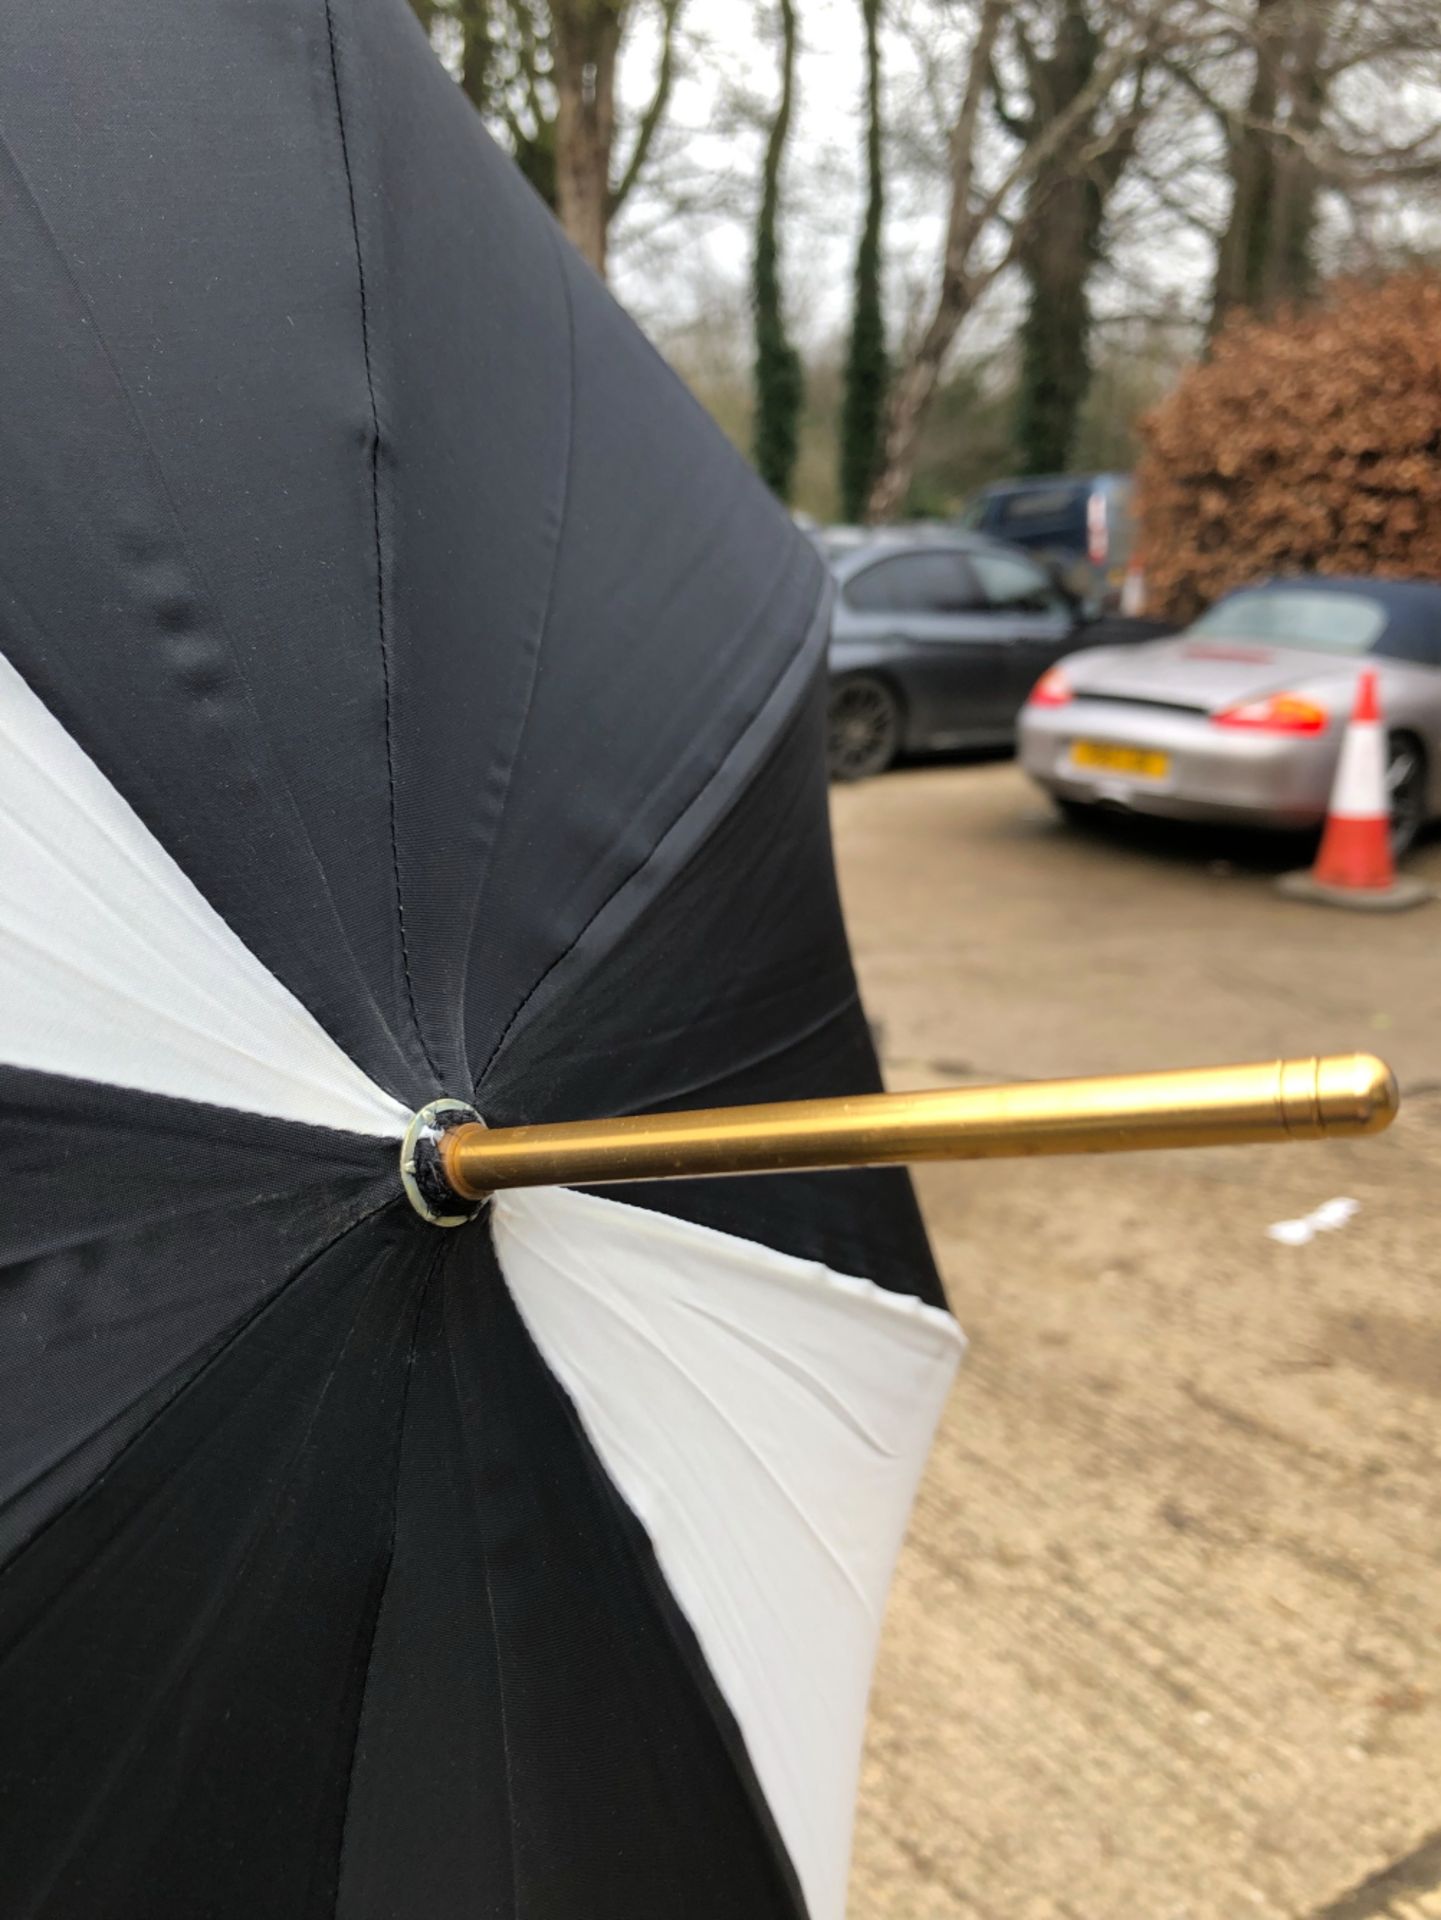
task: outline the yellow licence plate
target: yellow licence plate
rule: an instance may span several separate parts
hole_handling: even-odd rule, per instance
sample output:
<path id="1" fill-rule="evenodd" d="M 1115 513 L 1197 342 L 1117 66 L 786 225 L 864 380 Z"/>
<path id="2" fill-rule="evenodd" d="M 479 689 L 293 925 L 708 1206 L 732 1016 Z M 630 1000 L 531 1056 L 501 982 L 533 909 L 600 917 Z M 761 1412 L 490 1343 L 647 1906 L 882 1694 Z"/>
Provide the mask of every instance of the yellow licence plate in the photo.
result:
<path id="1" fill-rule="evenodd" d="M 1147 779 L 1160 780 L 1168 775 L 1170 763 L 1168 754 L 1148 749 L 1079 740 L 1072 743 L 1071 760 L 1078 767 Z"/>

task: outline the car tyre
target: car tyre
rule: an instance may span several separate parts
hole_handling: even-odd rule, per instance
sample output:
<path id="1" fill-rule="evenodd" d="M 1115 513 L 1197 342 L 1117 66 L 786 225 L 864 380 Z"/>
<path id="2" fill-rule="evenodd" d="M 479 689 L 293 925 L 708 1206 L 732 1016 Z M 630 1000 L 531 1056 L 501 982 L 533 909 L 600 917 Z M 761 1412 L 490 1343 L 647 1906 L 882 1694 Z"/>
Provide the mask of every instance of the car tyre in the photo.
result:
<path id="1" fill-rule="evenodd" d="M 1399 860 L 1412 846 L 1426 823 L 1427 811 L 1427 767 L 1424 746 L 1413 734 L 1399 732 L 1388 735 L 1385 778 L 1390 826 L 1390 840 L 1393 859 Z"/>
<path id="2" fill-rule="evenodd" d="M 885 771 L 893 762 L 900 748 L 902 735 L 902 711 L 898 696 L 886 682 L 873 675 L 856 674 L 834 682 L 830 690 L 827 709 L 826 742 L 827 766 L 832 781 L 850 782 L 872 777 Z"/>

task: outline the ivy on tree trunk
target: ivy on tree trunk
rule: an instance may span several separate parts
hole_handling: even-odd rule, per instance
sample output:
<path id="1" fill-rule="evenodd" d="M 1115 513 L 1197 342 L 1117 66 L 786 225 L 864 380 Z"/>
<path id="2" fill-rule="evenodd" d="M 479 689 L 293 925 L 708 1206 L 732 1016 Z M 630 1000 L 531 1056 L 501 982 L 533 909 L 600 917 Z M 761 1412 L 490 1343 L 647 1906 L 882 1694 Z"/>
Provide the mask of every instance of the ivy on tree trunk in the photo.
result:
<path id="1" fill-rule="evenodd" d="M 1092 375 L 1090 282 L 1098 262 L 1108 197 L 1131 157 L 1140 112 L 1145 68 L 1139 70 L 1130 109 L 1099 153 L 1094 135 L 1102 99 L 1078 115 L 1075 110 L 1091 88 L 1104 46 L 1083 0 L 1059 0 L 1052 52 L 1042 57 L 1032 45 L 1018 16 L 1013 27 L 1029 96 L 1025 110 L 1012 113 L 997 83 L 997 111 L 1006 129 L 1025 144 L 1065 113 L 1075 116 L 1069 133 L 1028 182 L 1015 255 L 1027 285 L 1027 308 L 1020 332 L 1021 357 L 1014 432 L 1020 472 L 1034 474 L 1062 471 L 1068 465 Z"/>
<path id="2" fill-rule="evenodd" d="M 1092 318 L 1088 284 L 1097 260 L 1102 211 L 1100 197 L 1090 183 L 1081 177 L 1053 197 L 1036 224 L 1034 241 L 1023 248 L 1021 262 L 1028 286 L 1027 308 L 1020 332 L 1020 363 L 1014 434 L 1020 472 L 1034 475 L 1064 471 L 1069 462 L 1081 414 L 1092 380 L 1090 345 Z"/>
<path id="3" fill-rule="evenodd" d="M 782 500 L 789 499 L 798 448 L 798 432 L 803 390 L 800 357 L 786 334 L 779 270 L 778 222 L 781 170 L 792 111 L 797 30 L 794 0 L 779 0 L 781 95 L 765 148 L 761 197 L 756 228 L 753 281 L 755 353 L 755 410 L 753 452 L 760 475 Z"/>
<path id="4" fill-rule="evenodd" d="M 879 37 L 881 0 L 861 0 L 866 46 L 867 125 L 866 130 L 867 204 L 855 265 L 853 317 L 845 375 L 840 448 L 840 487 L 842 519 L 853 522 L 861 518 L 879 465 L 888 369 L 885 344 L 881 276 L 881 242 L 884 191 L 880 86 L 881 80 Z"/>

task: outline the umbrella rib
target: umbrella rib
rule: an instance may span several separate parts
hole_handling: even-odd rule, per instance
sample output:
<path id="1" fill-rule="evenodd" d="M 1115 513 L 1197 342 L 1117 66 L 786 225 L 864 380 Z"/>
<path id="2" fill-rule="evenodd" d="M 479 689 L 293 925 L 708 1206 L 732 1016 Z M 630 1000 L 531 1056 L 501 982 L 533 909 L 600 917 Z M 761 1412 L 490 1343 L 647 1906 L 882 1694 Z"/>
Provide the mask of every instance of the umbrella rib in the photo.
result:
<path id="1" fill-rule="evenodd" d="M 886 1445 L 854 1410 L 815 1372 L 787 1354 L 783 1349 L 702 1302 L 686 1299 L 680 1301 L 681 1308 L 714 1326 L 753 1352 L 778 1372 L 784 1374 L 829 1411 L 834 1418 L 849 1429 L 868 1449 L 884 1459 L 893 1460 L 899 1457 L 894 1449 Z"/>
<path id="2" fill-rule="evenodd" d="M 407 1354 L 404 1387 L 396 1426 L 395 1467 L 391 1485 L 390 1513 L 385 1558 L 385 1571 L 376 1600 L 364 1661 L 364 1675 L 346 1772 L 335 1879 L 337 1893 L 343 1877 L 343 1867 L 356 1765 L 364 1726 L 369 1683 L 379 1629 L 394 1567 L 405 1432 L 419 1342 L 421 1318 L 444 1253 L 443 1247 L 436 1252 L 417 1291 L 416 1307 Z"/>
<path id="3" fill-rule="evenodd" d="M 508 1815 L 506 1837 L 510 1876 L 508 1913 L 516 1915 L 519 1881 L 515 1831 L 517 1822 L 514 1770 L 506 1696 L 504 1663 L 500 1656 L 500 1640 L 492 1587 L 490 1563 L 490 1544 L 485 1531 L 482 1514 L 473 1506 L 477 1538 L 480 1542 L 486 1610 L 490 1624 L 491 1640 L 496 1656 L 496 1692 Z M 458 1373 L 456 1342 L 447 1339 L 445 1343 L 454 1414 L 461 1434 L 465 1427 L 463 1410 L 465 1399 Z M 441 1307 L 442 1323 L 445 1317 L 445 1300 L 442 1294 Z"/>
<path id="4" fill-rule="evenodd" d="M 356 195 L 349 148 L 332 0 L 324 0 L 329 58 L 342 165 L 345 178 L 357 279 L 362 356 L 370 417 L 369 482 L 376 579 L 376 612 L 382 675 L 390 851 L 400 949 L 408 1002 L 416 1036 L 429 1066 L 438 1082 L 445 1078 L 432 1057 L 419 1012 L 411 969 L 398 850 L 392 704 L 392 680 L 382 525 L 380 471 L 381 434 L 374 378 L 369 308 Z"/>
<path id="5" fill-rule="evenodd" d="M 774 1469 L 715 1398 L 651 1328 L 632 1310 L 609 1298 L 605 1287 L 585 1281 L 577 1270 L 584 1261 L 584 1252 L 576 1248 L 576 1268 L 567 1268 L 532 1236 L 519 1227 L 512 1211 L 508 1220 L 509 1230 L 526 1245 L 529 1252 L 553 1274 L 589 1296 L 604 1311 L 612 1315 L 636 1340 L 653 1351 L 684 1383 L 688 1390 L 706 1405 L 756 1465 L 813 1539 L 869 1616 L 872 1611 L 869 1600 L 851 1572 Z"/>
<path id="6" fill-rule="evenodd" d="M 859 1006 L 859 995 L 852 979 L 844 998 L 789 1033 L 781 1040 L 758 1047 L 748 1053 L 732 1055 L 728 1063 L 728 1078 L 732 1080 L 737 1073 L 748 1072 L 771 1062 L 814 1038 L 836 1023 L 854 1006 Z M 701 1093 L 715 1084 L 713 1080 L 703 1079 L 671 1087 L 663 1097 L 667 1106 L 676 1099 Z"/>
<path id="7" fill-rule="evenodd" d="M 788 689 L 795 692 L 782 717 L 767 733 L 765 744 L 771 747 L 781 735 L 785 721 L 792 717 L 804 691 L 813 652 L 819 653 L 827 630 L 821 616 L 829 605 L 826 600 L 814 611 L 801 640 L 714 766 L 649 848 L 596 907 L 566 947 L 548 965 L 519 1001 L 492 1047 L 477 1083 L 490 1073 L 514 1031 L 557 971 L 570 961 L 594 926 L 655 867 L 668 843 L 690 823 L 754 735 L 781 694 Z M 712 817 L 704 822 L 695 843 L 689 849 L 691 857 L 715 833 L 740 796 L 740 789 L 729 795 Z M 788 577 L 784 567 L 761 604 L 767 607 Z M 604 951 L 612 951 L 630 922 L 614 932 Z M 632 910 L 632 918 L 651 902 L 643 898 Z M 798 689 L 791 684 L 798 678 L 803 682 Z"/>
<path id="8" fill-rule="evenodd" d="M 175 540 L 202 591 L 201 596 L 227 646 L 229 659 L 260 741 L 265 737 L 253 688 L 222 614 L 213 587 L 192 549 L 161 461 L 93 305 L 10 141 L 0 127 L 0 153 L 9 164 L 23 196 L 81 311 L 139 445 L 142 462 L 152 477 Z M 359 963 L 349 933 L 337 909 L 326 873 L 279 759 L 267 751 L 266 760 L 275 786 L 285 794 L 290 820 L 297 831 L 325 899 L 329 920 L 350 961 L 351 974 L 388 1038 L 389 1024 Z M 8 572 L 0 570 L 34 631 L 44 639 L 46 627 Z M 49 708 L 3 653 L 0 661 L 7 665 L 53 721 Z M 59 728 L 101 778 L 106 778 L 63 727 Z"/>
<path id="9" fill-rule="evenodd" d="M 202 1041 L 206 1047 L 213 1047 L 265 1069 L 266 1074 L 285 1085 L 304 1090 L 313 1095 L 317 1090 L 317 1082 L 222 1036 L 203 1032 L 162 1005 L 104 979 L 101 975 L 0 920 L 0 936 L 41 956 L 49 966 L 71 973 L 83 981 L 101 986 L 106 994 L 136 1008 L 156 1022 Z M 333 1083 L 318 1089 L 333 1096 L 337 1090 Z M 143 1092 L 160 1090 L 136 1087 L 132 1091 Z M 347 1098 L 354 1096 L 352 1087 L 344 1089 Z M 337 1130 L 349 1132 L 357 1130 L 342 1126 Z M 261 1111 L 237 1107 L 236 1111 Z M 183 1094 L 166 1096 L 185 1098 Z M 339 1055 L 349 1065 L 346 1055 Z"/>
<path id="10" fill-rule="evenodd" d="M 483 863 L 471 890 L 471 906 L 465 951 L 471 951 L 484 891 L 489 879 L 512 782 L 529 724 L 552 612 L 560 565 L 562 543 L 569 516 L 574 458 L 576 369 L 574 308 L 560 228 L 552 223 L 548 228 L 565 303 L 568 345 L 567 437 L 562 472 L 562 486 L 544 602 L 532 652 L 522 713 L 503 772 Z M 462 1058 L 469 1060 L 468 1038 L 462 1033 Z"/>
<path id="11" fill-rule="evenodd" d="M 136 823 L 166 867 L 172 868 L 184 885 L 164 897 L 183 916 L 187 924 L 216 951 L 229 951 L 230 943 L 243 944 L 161 844 L 153 838 L 128 803 L 107 780 L 106 784 Z M 72 783 L 61 779 L 50 765 L 36 755 L 22 732 L 6 725 L 0 716 L 0 735 L 8 752 L 23 761 L 64 807 L 77 808 Z M 116 832 L 103 814 L 81 804 L 78 808 L 87 823 L 103 839 L 110 852 L 148 888 L 160 888 L 162 873 L 150 870 L 136 857 L 135 848 Z M 83 754 L 77 743 L 54 722 L 69 748 Z M 32 837 L 49 852 L 53 846 L 32 830 Z M 104 776 L 85 755 L 87 768 L 92 768 L 103 782 Z"/>
<path id="12" fill-rule="evenodd" d="M 165 1413 L 177 1398 L 209 1372 L 260 1317 L 270 1310 L 305 1273 L 343 1241 L 348 1235 L 394 1203 L 389 1194 L 384 1200 L 359 1212 L 322 1245 L 306 1255 L 276 1287 L 219 1336 L 213 1350 L 205 1354 L 194 1371 L 175 1383 L 172 1390 L 119 1449 L 100 1474 L 47 1517 L 16 1551 L 16 1559 L 28 1551 L 77 1504 L 102 1484 Z M 0 1659 L 8 1660 L 42 1622 L 38 1619 L 5 1647 Z M 120 1419 L 167 1382 L 162 1379 L 126 1407 L 119 1408 L 113 1418 Z M 60 1465 L 87 1442 L 83 1440 L 51 1464 Z"/>
<path id="13" fill-rule="evenodd" d="M 241 996 L 232 981 L 227 999 L 214 992 L 197 969 L 186 970 L 177 963 L 167 946 L 149 936 L 147 921 L 136 912 L 128 916 L 96 887 L 88 874 L 74 861 L 62 846 L 51 841 L 18 816 L 12 816 L 9 824 L 33 843 L 53 864 L 71 876 L 96 911 L 135 940 L 163 968 L 183 981 L 186 987 L 230 1019 L 238 1018 L 252 1029 L 259 1010 L 247 1011 L 236 1006 Z M 234 956 L 233 934 L 230 941 L 219 939 L 203 914 L 193 911 L 186 915 L 188 925 L 209 935 L 209 946 L 227 962 Z M 256 989 L 259 983 L 246 978 L 243 984 L 246 989 Z M 176 900 L 176 895 L 165 894 L 167 906 Z M 112 836 L 106 835 L 112 847 L 115 843 Z"/>

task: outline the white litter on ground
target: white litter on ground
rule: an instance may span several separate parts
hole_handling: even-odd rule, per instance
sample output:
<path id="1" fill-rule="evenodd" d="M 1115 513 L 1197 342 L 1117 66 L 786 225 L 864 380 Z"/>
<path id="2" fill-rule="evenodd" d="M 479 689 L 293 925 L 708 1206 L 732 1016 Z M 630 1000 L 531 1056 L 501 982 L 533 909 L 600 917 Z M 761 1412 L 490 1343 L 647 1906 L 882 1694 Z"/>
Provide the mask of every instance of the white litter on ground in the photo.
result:
<path id="1" fill-rule="evenodd" d="M 1319 1233 L 1334 1231 L 1346 1225 L 1360 1209 L 1360 1202 L 1350 1197 L 1338 1197 L 1325 1202 L 1304 1217 L 1274 1223 L 1266 1228 L 1267 1236 L 1285 1245 L 1305 1245 Z"/>

